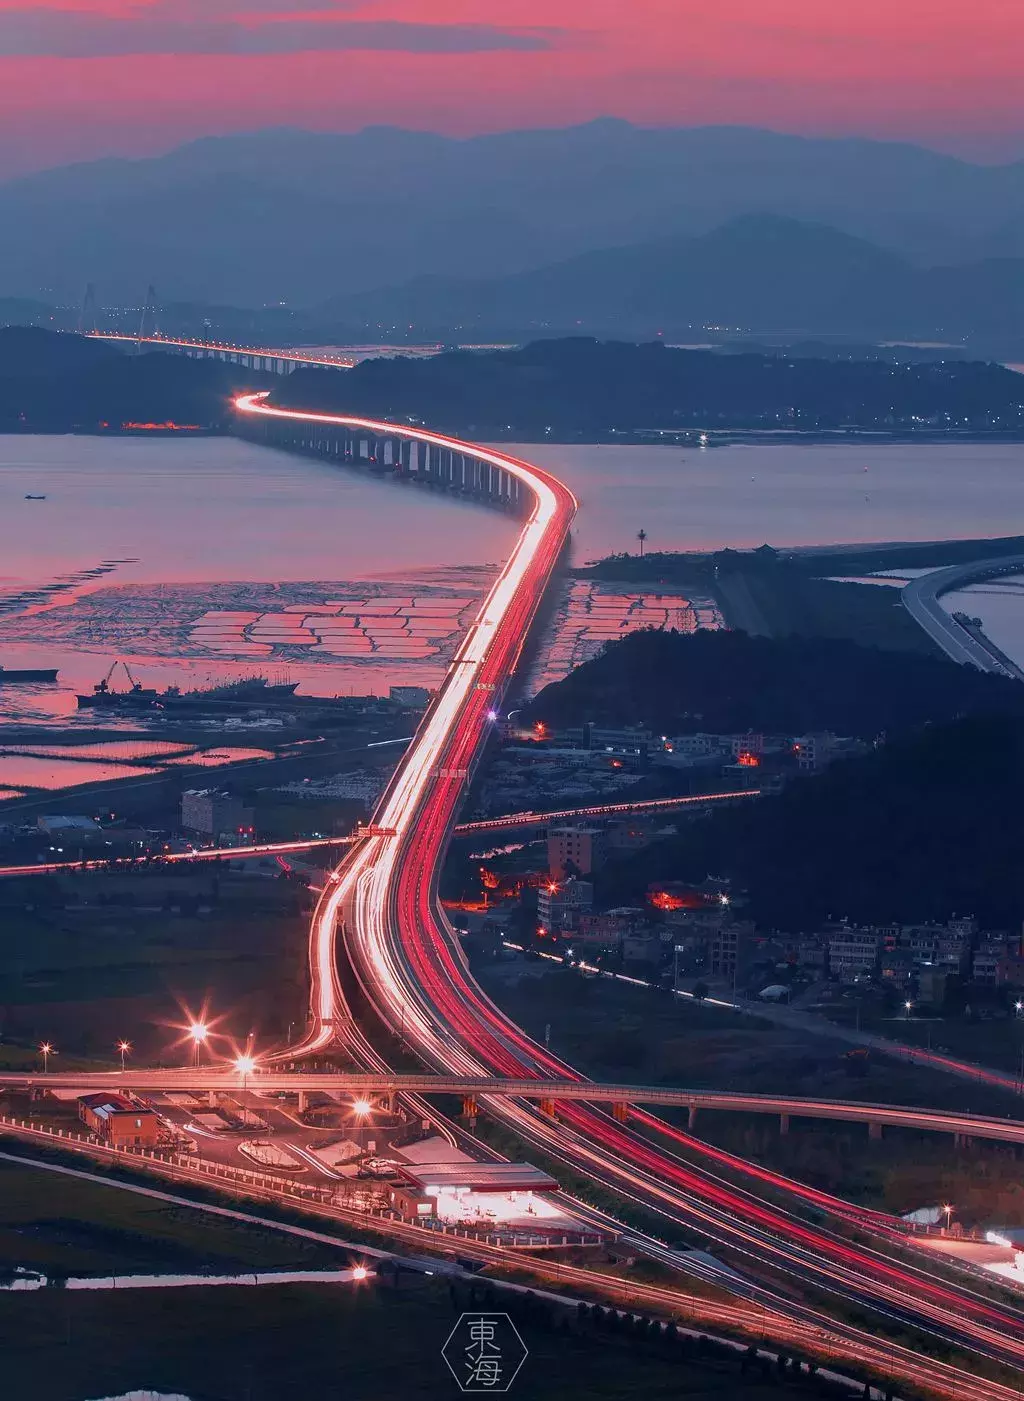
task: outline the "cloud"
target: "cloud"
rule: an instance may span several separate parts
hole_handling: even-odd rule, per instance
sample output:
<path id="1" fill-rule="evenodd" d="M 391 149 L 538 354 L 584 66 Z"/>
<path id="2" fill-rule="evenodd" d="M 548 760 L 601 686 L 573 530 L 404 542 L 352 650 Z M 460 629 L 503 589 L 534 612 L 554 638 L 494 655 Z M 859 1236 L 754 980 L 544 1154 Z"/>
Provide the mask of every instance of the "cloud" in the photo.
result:
<path id="1" fill-rule="evenodd" d="M 538 51 L 554 47 L 559 30 L 505 29 L 491 24 L 409 22 L 389 20 L 347 20 L 342 0 L 209 0 L 201 5 L 186 0 L 184 17 L 182 0 L 160 0 L 128 17 L 59 9 L 0 9 L 0 57 L 84 58 L 166 54 L 266 55 L 311 51 L 379 50 L 418 53 L 473 53 L 499 50 Z M 285 12 L 301 8 L 304 18 L 289 18 Z M 310 12 L 322 11 L 331 17 L 307 18 Z"/>

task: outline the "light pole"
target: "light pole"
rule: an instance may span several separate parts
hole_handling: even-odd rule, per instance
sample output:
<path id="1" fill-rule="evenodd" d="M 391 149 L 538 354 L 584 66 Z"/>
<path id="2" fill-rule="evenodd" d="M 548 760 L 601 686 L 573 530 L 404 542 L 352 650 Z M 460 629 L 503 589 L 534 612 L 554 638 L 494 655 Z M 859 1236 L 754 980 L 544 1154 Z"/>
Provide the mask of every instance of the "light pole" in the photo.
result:
<path id="1" fill-rule="evenodd" d="M 254 1071 L 256 1062 L 252 1056 L 247 1054 L 238 1057 L 235 1062 L 235 1068 L 240 1074 L 242 1078 L 242 1091 L 245 1092 L 248 1075 Z"/>
<path id="2" fill-rule="evenodd" d="M 909 999 L 904 1002 L 905 1014 L 905 1020 L 909 1020 L 913 1004 Z"/>
<path id="3" fill-rule="evenodd" d="M 44 1074 L 48 1072 L 48 1064 L 50 1055 L 55 1053 L 54 1047 L 48 1042 L 43 1042 L 40 1046 L 40 1052 L 43 1058 L 43 1066 Z"/>
<path id="4" fill-rule="evenodd" d="M 189 1026 L 189 1036 L 192 1042 L 192 1067 L 197 1070 L 199 1063 L 200 1047 L 208 1041 L 209 1029 L 204 1023 L 194 1022 Z"/>
<path id="5" fill-rule="evenodd" d="M 946 1230 L 949 1230 L 951 1219 L 951 1215 L 954 1209 L 953 1204 L 944 1204 L 941 1210 L 945 1213 L 946 1219 Z"/>
<path id="6" fill-rule="evenodd" d="M 120 1054 L 122 1073 L 126 1068 L 126 1057 L 131 1049 L 131 1043 L 126 1040 L 120 1040 L 117 1044 L 116 1048 Z"/>

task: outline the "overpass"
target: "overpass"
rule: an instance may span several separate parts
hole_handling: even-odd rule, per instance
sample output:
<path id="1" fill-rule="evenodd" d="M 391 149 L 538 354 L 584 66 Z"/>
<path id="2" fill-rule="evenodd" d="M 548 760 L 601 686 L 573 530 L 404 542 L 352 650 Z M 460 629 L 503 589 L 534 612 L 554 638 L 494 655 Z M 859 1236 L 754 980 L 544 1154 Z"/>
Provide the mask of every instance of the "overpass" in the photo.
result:
<path id="1" fill-rule="evenodd" d="M 692 1126 L 699 1111 L 724 1111 L 778 1116 L 784 1132 L 793 1117 L 867 1124 L 876 1137 L 881 1125 L 1024 1145 L 1024 1122 L 962 1112 L 834 1100 L 660 1086 L 568 1080 L 412 1073 L 402 1074 L 367 1072 L 286 1072 L 263 1069 L 258 1065 L 241 1070 L 235 1066 L 192 1069 L 155 1069 L 133 1068 L 122 1071 L 39 1073 L 0 1071 L 0 1087 L 33 1093 L 63 1090 L 84 1094 L 98 1091 L 150 1093 L 172 1092 L 233 1093 L 252 1090 L 264 1095 L 296 1093 L 304 1100 L 311 1092 L 351 1094 L 358 1098 L 404 1094 L 444 1094 L 461 1096 L 465 1101 L 512 1097 L 539 1101 L 552 1115 L 560 1102 L 580 1101 L 625 1106 L 636 1104 L 687 1108 Z"/>
<path id="2" fill-rule="evenodd" d="M 963 623 L 946 611 L 938 600 L 944 594 L 982 581 L 1024 572 L 1024 554 L 970 562 L 935 570 L 907 583 L 901 593 L 902 602 L 914 619 L 951 660 L 988 672 L 1024 681 L 1024 671 L 988 639 L 980 629 Z"/>
<path id="3" fill-rule="evenodd" d="M 277 856 L 352 845 L 362 839 L 364 832 L 347 836 L 301 839 L 223 847 L 206 847 L 177 852 L 156 853 L 138 857 L 88 859 L 75 861 L 27 863 L 0 867 L 0 878 L 111 869 L 124 870 L 134 866 L 145 867 L 207 861 Z M 466 836 L 517 829 L 542 827 L 554 822 L 591 819 L 603 817 L 653 814 L 759 796 L 761 790 L 740 790 L 727 792 L 599 805 L 544 812 L 520 812 L 458 825 L 453 829 L 456 836 Z M 370 826 L 365 832 L 366 836 L 383 834 Z"/>
<path id="4" fill-rule="evenodd" d="M 162 351 L 198 359 L 213 359 L 236 364 L 257 371 L 285 375 L 300 367 L 350 369 L 357 362 L 351 355 L 334 355 L 321 351 L 307 351 L 295 348 L 278 349 L 237 346 L 229 343 L 153 334 L 149 335 L 133 335 L 128 333 L 89 331 L 84 334 L 91 339 L 135 346 L 140 350 Z"/>

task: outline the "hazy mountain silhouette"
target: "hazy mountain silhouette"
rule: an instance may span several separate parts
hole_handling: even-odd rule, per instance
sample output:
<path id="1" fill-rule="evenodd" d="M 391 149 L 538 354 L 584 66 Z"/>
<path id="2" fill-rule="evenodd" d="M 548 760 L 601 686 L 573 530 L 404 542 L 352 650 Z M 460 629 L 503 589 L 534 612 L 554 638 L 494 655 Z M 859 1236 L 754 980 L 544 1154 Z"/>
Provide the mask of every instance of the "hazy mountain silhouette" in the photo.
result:
<path id="1" fill-rule="evenodd" d="M 427 333 L 454 326 L 468 332 L 533 332 L 546 328 L 652 335 L 661 330 L 699 335 L 704 328 L 784 335 L 817 333 L 888 337 L 1001 337 L 1019 334 L 1024 321 L 1024 260 L 1003 259 L 968 265 L 919 269 L 902 257 L 834 229 L 773 216 L 743 216 L 710 233 L 581 254 L 572 259 L 503 278 L 481 279 L 424 277 L 400 286 L 332 300 L 326 309 L 341 321 L 371 328 L 416 325 Z"/>
<path id="2" fill-rule="evenodd" d="M 152 279 L 164 296 L 259 305 L 283 299 L 307 305 L 428 274 L 482 278 L 508 275 L 593 250 L 705 232 L 739 215 L 760 211 L 820 223 L 880 243 L 924 264 L 1024 255 L 1024 163 L 981 167 L 914 146 L 856 140 L 814 140 L 745 128 L 642 129 L 614 119 L 571 128 L 503 133 L 462 140 L 384 127 L 341 136 L 282 130 L 201 140 L 154 159 L 101 161 L 39 173 L 0 185 L 0 292 L 77 300 L 86 281 L 96 281 L 102 301 L 140 299 Z"/>

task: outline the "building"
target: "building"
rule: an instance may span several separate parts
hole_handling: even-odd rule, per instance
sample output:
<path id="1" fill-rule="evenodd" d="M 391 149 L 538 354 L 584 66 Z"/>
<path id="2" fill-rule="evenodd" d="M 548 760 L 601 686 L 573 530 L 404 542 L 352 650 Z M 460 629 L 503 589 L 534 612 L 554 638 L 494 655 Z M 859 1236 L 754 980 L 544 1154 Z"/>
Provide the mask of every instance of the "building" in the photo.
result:
<path id="1" fill-rule="evenodd" d="M 591 948 L 602 948 L 619 947 L 623 938 L 646 928 L 648 916 L 645 909 L 638 907 L 618 907 L 601 913 L 580 915 L 574 940 Z"/>
<path id="2" fill-rule="evenodd" d="M 708 971 L 712 977 L 723 979 L 733 984 L 745 974 L 751 963 L 754 947 L 754 928 L 749 922 L 735 921 L 723 924 L 712 932 L 709 940 Z"/>
<path id="3" fill-rule="evenodd" d="M 572 877 L 560 882 L 551 881 L 538 889 L 538 923 L 545 932 L 552 934 L 576 931 L 580 914 L 588 913 L 592 909 L 594 892 L 593 883 L 584 880 Z"/>
<path id="4" fill-rule="evenodd" d="M 873 928 L 861 928 L 843 925 L 830 932 L 828 943 L 828 962 L 832 976 L 844 982 L 852 982 L 861 977 L 873 976 L 877 969 L 885 941 L 883 931 Z"/>
<path id="5" fill-rule="evenodd" d="M 181 798 L 181 823 L 184 830 L 198 832 L 211 837 L 237 843 L 240 837 L 252 837 L 254 833 L 252 810 L 242 804 L 240 800 L 226 792 L 214 789 L 195 789 L 185 791 Z"/>
<path id="6" fill-rule="evenodd" d="M 640 728 L 603 728 L 592 725 L 587 727 L 589 748 L 609 756 L 642 760 L 646 759 L 654 737 L 651 731 Z"/>
<path id="7" fill-rule="evenodd" d="M 806 772 L 817 772 L 826 767 L 830 761 L 835 745 L 835 736 L 825 732 L 808 734 L 797 737 L 793 743 L 793 752 L 797 759 L 799 770 Z"/>
<path id="8" fill-rule="evenodd" d="M 431 696 L 430 690 L 426 687 L 411 685 L 394 685 L 389 688 L 389 700 L 394 703 L 406 707 L 421 709 L 425 709 L 429 703 Z"/>
<path id="9" fill-rule="evenodd" d="M 97 822 L 88 816 L 50 814 L 37 816 L 36 825 L 41 833 L 54 839 L 73 845 L 94 843 L 102 839 L 102 830 Z"/>
<path id="10" fill-rule="evenodd" d="M 117 1094 L 97 1093 L 78 1097 L 79 1117 L 91 1131 L 114 1147 L 153 1147 L 161 1140 L 160 1121 L 154 1111 L 136 1108 L 127 1098 Z"/>
<path id="11" fill-rule="evenodd" d="M 549 873 L 553 880 L 560 881 L 570 874 L 585 876 L 600 868 L 604 857 L 605 839 L 603 830 L 596 826 L 561 825 L 549 827 L 547 836 Z"/>
<path id="12" fill-rule="evenodd" d="M 708 758 L 717 755 L 722 751 L 719 736 L 703 733 L 696 734 L 676 736 L 669 739 L 666 744 L 666 751 L 681 759 L 695 759 Z"/>
<path id="13" fill-rule="evenodd" d="M 1005 938 L 989 938 L 983 940 L 974 953 L 972 967 L 972 978 L 975 983 L 987 986 L 1000 986 L 1009 981 L 1012 961 Z"/>

